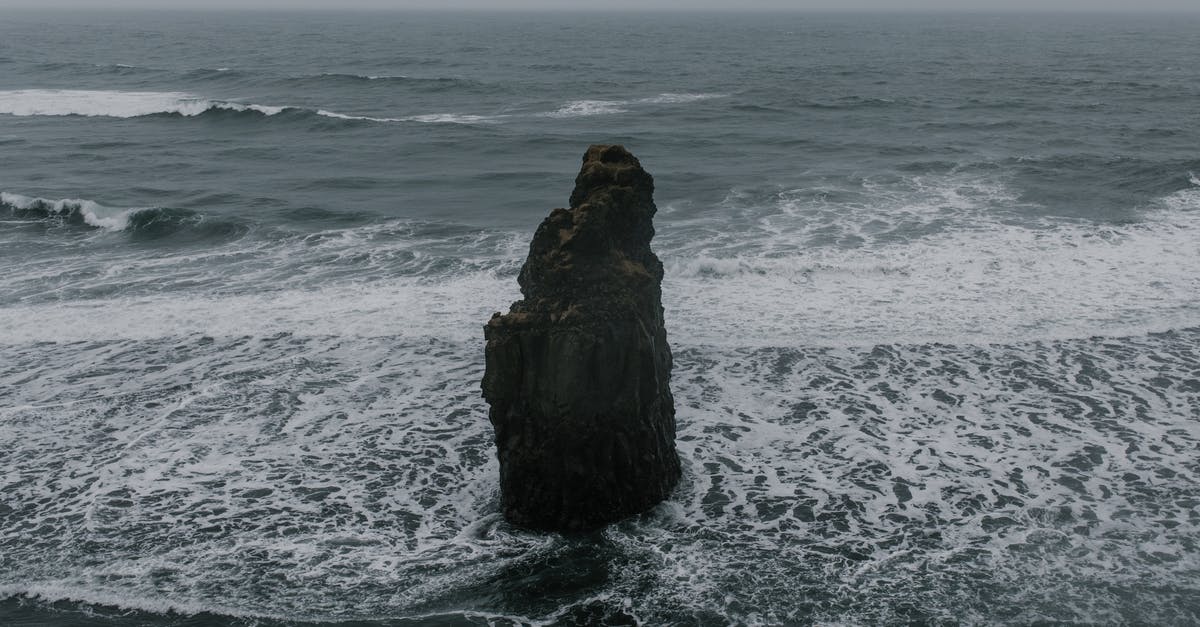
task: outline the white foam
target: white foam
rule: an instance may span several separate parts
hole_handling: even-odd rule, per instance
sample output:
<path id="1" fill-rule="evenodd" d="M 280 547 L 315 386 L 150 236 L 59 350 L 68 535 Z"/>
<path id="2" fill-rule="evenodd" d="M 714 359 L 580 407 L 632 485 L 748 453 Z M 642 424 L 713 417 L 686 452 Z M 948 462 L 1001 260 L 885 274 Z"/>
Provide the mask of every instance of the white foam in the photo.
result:
<path id="1" fill-rule="evenodd" d="M 127 91 L 34 89 L 30 90 L 0 91 L 0 114 L 20 116 L 78 116 L 128 118 L 167 113 L 172 113 L 187 116 L 196 116 L 212 109 L 222 109 L 236 111 L 254 111 L 270 116 L 284 111 L 286 107 L 258 105 L 208 99 L 185 92 L 149 92 Z"/>
<path id="2" fill-rule="evenodd" d="M 687 103 L 717 98 L 721 98 L 726 96 L 725 94 L 707 93 L 662 93 L 657 96 L 640 99 L 636 102 L 652 104 L 672 104 Z"/>
<path id="3" fill-rule="evenodd" d="M 164 614 L 173 613 L 189 615 L 207 612 L 242 618 L 268 618 L 236 607 L 214 603 L 167 599 L 159 596 L 143 595 L 117 590 L 88 588 L 72 578 L 61 581 L 31 582 L 20 584 L 0 584 L 0 600 L 18 596 L 52 603 L 64 601 L 75 602 Z M 105 573 L 96 573 L 101 577 Z"/>
<path id="4" fill-rule="evenodd" d="M 346 78 L 370 80 L 387 80 L 407 79 L 412 78 L 406 75 L 375 75 L 348 73 L 326 72 L 320 76 L 334 78 Z"/>
<path id="5" fill-rule="evenodd" d="M 349 115 L 326 110 L 318 110 L 317 114 L 326 117 L 349 120 L 359 120 L 386 123 L 393 122 L 414 122 L 436 124 L 479 124 L 496 122 L 500 116 L 485 116 L 469 114 L 447 113 L 418 115 L 405 117 L 378 117 Z"/>
<path id="6" fill-rule="evenodd" d="M 250 104 L 206 98 L 185 92 L 151 92 L 64 90 L 19 90 L 15 91 L 0 91 L 0 113 L 18 116 L 82 116 L 127 118 L 168 113 L 191 117 L 213 110 L 252 111 L 272 117 L 293 107 Z M 315 113 L 329 118 L 378 122 L 405 122 L 471 124 L 494 122 L 500 117 L 457 113 L 442 113 L 400 117 L 380 117 L 352 115 L 321 109 Z M 228 71 L 228 67 L 216 71 Z"/>
<path id="7" fill-rule="evenodd" d="M 724 97 L 724 94 L 708 93 L 663 93 L 656 96 L 627 100 L 579 100 L 568 102 L 554 111 L 539 114 L 544 117 L 559 118 L 569 118 L 626 113 L 632 108 L 640 105 L 661 104 L 680 104 Z"/>
<path id="8" fill-rule="evenodd" d="M 515 286 L 487 271 L 438 282 L 409 278 L 363 285 L 333 285 L 312 289 L 298 288 L 254 294 L 222 295 L 193 295 L 183 299 L 175 294 L 0 307 L 0 344 L 20 344 L 43 341 L 65 342 L 104 339 L 152 339 L 197 333 L 217 337 L 271 334 L 285 332 L 303 336 L 381 337 L 386 336 L 457 338 L 473 338 L 493 311 L 507 308 L 507 303 L 520 298 Z"/>
<path id="9" fill-rule="evenodd" d="M 707 614 L 743 625 L 796 622 L 796 589 L 813 589 L 814 604 L 801 618 L 819 624 L 892 624 L 920 617 L 988 622 L 970 609 L 983 597 L 1022 624 L 1054 619 L 1107 624 L 1135 615 L 1153 624 L 1188 622 L 1175 591 L 1200 565 L 1195 514 L 1197 330 L 1113 339 L 1111 314 L 1148 326 L 1197 292 L 1190 276 L 1200 240 L 1198 189 L 1171 194 L 1130 225 L 1052 219 L 1019 227 L 992 211 L 1012 203 L 1003 183 L 948 177 L 871 188 L 876 199 L 833 213 L 801 193 L 788 193 L 757 209 L 736 195 L 708 226 L 685 206 L 661 222 L 656 249 L 669 264 L 665 298 L 684 479 L 667 504 L 641 518 L 612 526 L 588 543 L 605 578 L 595 591 L 529 601 L 534 621 L 550 620 L 564 605 L 602 598 L 607 609 L 627 598 L 648 625 Z M 0 440 L 9 444 L 0 486 L 21 525 L 0 525 L 13 569 L 0 575 L 0 596 L 30 595 L 152 610 L 328 620 L 404 618 L 466 602 L 521 607 L 540 574 L 580 563 L 575 540 L 514 530 L 499 519 L 494 446 L 478 387 L 482 372 L 482 322 L 517 296 L 513 265 L 527 252 L 528 234 L 385 224 L 166 255 L 88 256 L 84 261 L 112 273 L 85 281 L 186 283 L 158 294 L 51 299 L 0 308 Z M 81 273 L 68 263 L 33 264 L 49 285 Z M 1068 340 L 1041 342 L 1032 321 L 1056 319 Z M 858 247 L 809 241 L 830 230 L 862 239 Z M 813 348 L 841 334 L 868 347 Z M 1160 292 L 1150 307 L 1138 302 L 1137 289 Z M 913 596 L 913 572 L 928 586 Z M 350 273 L 325 275 L 360 258 Z M 434 272 L 451 257 L 464 264 Z"/>
<path id="10" fill-rule="evenodd" d="M 801 585 L 820 598 L 814 622 L 833 617 L 855 624 L 893 624 L 901 617 L 892 600 L 911 592 L 913 571 L 950 586 L 933 585 L 917 599 L 918 610 L 948 612 L 962 607 L 963 596 L 1003 590 L 1007 598 L 989 605 L 1021 612 L 1022 624 L 1044 617 L 1036 596 L 1053 585 L 1055 614 L 1104 624 L 1133 602 L 1150 623 L 1173 623 L 1185 613 L 1162 602 L 1168 589 L 1200 566 L 1191 546 L 1200 527 L 1191 502 L 1196 483 L 1194 414 L 1199 392 L 1186 388 L 1196 368 L 1195 336 L 1016 344 L 1001 347 L 903 346 L 861 349 L 677 350 L 673 378 L 685 479 L 666 504 L 646 516 L 609 527 L 582 551 L 574 540 L 513 530 L 498 518 L 494 448 L 477 385 L 482 374 L 481 337 L 462 342 L 442 338 L 262 335 L 250 320 L 245 335 L 213 339 L 182 335 L 157 339 L 0 347 L 7 365 L 0 377 L 13 402 L 0 407 L 0 435 L 11 449 L 0 485 L 23 525 L 0 526 L 14 568 L 0 575 L 0 597 L 26 595 L 149 610 L 319 620 L 413 618 L 443 606 L 497 611 L 478 591 L 524 599 L 539 574 L 594 561 L 606 576 L 594 593 L 607 599 L 628 597 L 648 624 L 662 624 L 696 609 L 741 624 L 784 624 Z M 538 620 L 593 597 L 566 596 L 528 603 Z M 1131 597 L 1111 593 L 1113 588 L 1142 591 Z"/>
<path id="11" fill-rule="evenodd" d="M 1187 623 L 1179 585 L 1200 568 L 1196 507 L 1197 330 L 1147 336 L 1144 331 L 1195 326 L 1200 230 L 1200 189 L 1186 189 L 1153 202 L 1131 224 L 1029 217 L 1003 181 L 953 175 L 868 184 L 849 198 L 794 189 L 757 203 L 751 193 L 734 194 L 710 216 L 690 205 L 663 214 L 655 247 L 669 267 L 664 292 L 684 479 L 667 504 L 644 517 L 609 527 L 592 543 L 605 579 L 594 592 L 565 593 L 508 622 L 550 622 L 563 604 L 628 598 L 646 624 L 715 615 L 737 624 L 836 623 L 988 622 L 974 607 L 1001 608 L 1014 622 Z M 0 596 L 68 599 L 150 610 L 320 620 L 409 618 L 467 602 L 519 607 L 548 567 L 579 564 L 571 539 L 516 531 L 498 519 L 493 438 L 479 394 L 483 320 L 518 296 L 513 268 L 527 251 L 528 234 L 391 223 L 153 256 L 141 251 L 32 265 L 38 298 L 0 308 L 0 440 L 9 444 L 0 486 L 21 525 L 0 525 L 13 569 L 0 575 Z M 105 283 L 101 298 L 46 298 L 71 280 Z M 187 287 L 121 295 L 122 285 L 156 282 Z M 797 590 L 813 590 L 811 607 L 797 610 Z"/>
<path id="12" fill-rule="evenodd" d="M 953 579 L 985 572 L 1004 580 L 1008 595 L 1024 598 L 1021 622 L 1035 622 L 1047 608 L 1067 608 L 1084 622 L 1110 622 L 1129 601 L 1109 592 L 1094 595 L 1095 576 L 1116 588 L 1166 582 L 1200 565 L 1200 557 L 1184 547 L 1200 528 L 1183 494 L 1193 494 L 1196 470 L 1187 453 L 1195 443 L 1196 387 L 1178 386 L 1196 366 L 1195 330 L 1182 337 L 1095 339 L 985 347 L 935 345 L 817 350 L 774 349 L 705 351 L 678 356 L 674 381 L 682 419 L 681 454 L 698 477 L 679 492 L 695 528 L 725 532 L 663 555 L 669 570 L 688 574 L 682 591 L 716 612 L 728 607 L 725 585 L 763 592 L 759 607 L 785 597 L 797 579 L 834 577 L 848 584 L 847 598 L 888 598 L 887 591 L 910 589 L 913 570 Z M 840 610 L 853 623 L 890 624 L 889 607 L 855 604 Z M 1169 562 L 1147 558 L 1143 543 L 1165 540 Z M 1050 585 L 1060 594 L 1044 606 L 1032 602 Z M 1145 615 L 1178 615 L 1179 608 L 1141 607 Z M 929 605 L 942 611 L 957 605 L 943 600 Z"/>
<path id="13" fill-rule="evenodd" d="M 745 199 L 735 197 L 717 213 L 737 216 L 720 230 L 706 228 L 704 218 L 664 213 L 654 246 L 666 265 L 664 303 L 669 328 L 676 346 L 831 346 L 939 342 L 974 344 L 1100 336 L 1126 336 L 1200 325 L 1200 276 L 1193 271 L 1200 256 L 1200 189 L 1187 189 L 1157 201 L 1140 222 L 1111 224 L 1065 219 L 1011 221 L 995 211 L 1012 203 L 1008 190 L 997 182 L 949 177 L 939 182 L 928 178 L 906 182 L 907 192 L 872 190 L 882 204 L 828 206 L 787 192 L 762 209 L 737 209 Z M 517 297 L 511 274 L 523 258 L 525 232 L 413 236 L 404 225 L 387 224 L 320 233 L 300 240 L 240 241 L 206 251 L 133 259 L 118 250 L 109 257 L 91 254 L 78 264 L 60 260 L 37 272 L 4 274 L 0 287 L 25 299 L 23 307 L 0 309 L 0 323 L 9 342 L 163 337 L 178 333 L 291 332 L 308 336 L 345 332 L 362 337 L 398 333 L 391 323 L 415 333 L 451 337 L 472 337 L 480 320 Z M 39 201 L 59 212 L 78 203 L 87 223 L 110 229 L 124 228 L 133 209 L 113 210 L 82 200 L 47 201 L 7 193 L 2 202 L 21 208 Z M 222 294 L 192 293 L 184 307 L 175 296 L 157 298 L 156 292 L 195 284 L 222 285 Z M 753 303 L 756 315 L 745 316 L 746 303 Z M 28 300 L 53 294 L 55 302 Z M 275 285 L 276 291 L 262 293 L 260 285 Z"/>
<path id="14" fill-rule="evenodd" d="M 147 208 L 128 208 L 118 209 L 106 207 L 90 200 L 82 199 L 68 199 L 52 200 L 31 197 L 3 191 L 0 195 L 0 204 L 22 210 L 37 208 L 55 214 L 65 215 L 77 210 L 86 224 L 111 231 L 119 231 L 128 227 L 129 217 Z"/>
<path id="15" fill-rule="evenodd" d="M 486 116 L 469 114 L 449 113 L 441 113 L 439 114 L 431 114 L 412 116 L 402 119 L 406 121 L 412 121 L 424 123 L 432 123 L 439 124 L 443 123 L 460 124 L 475 124 L 496 122 L 501 116 Z"/>
<path id="16" fill-rule="evenodd" d="M 78 116 L 128 118 L 159 114 L 175 114 L 191 117 L 213 110 L 254 111 L 269 116 L 276 115 L 293 107 L 254 104 L 208 98 L 185 92 L 32 89 L 0 91 L 0 114 L 19 116 Z M 686 103 L 723 96 L 718 94 L 665 93 L 657 96 L 634 100 L 579 100 L 566 103 L 554 111 L 538 114 L 543 117 L 570 118 L 625 113 L 631 105 Z M 481 124 L 501 121 L 507 115 L 484 115 L 454 112 L 425 114 L 399 117 L 354 115 L 318 108 L 317 115 L 339 119 L 379 122 L 411 122 L 441 124 Z M 397 76 L 360 76 L 371 81 L 403 77 Z M 219 73 L 231 68 L 217 68 Z"/>
<path id="17" fill-rule="evenodd" d="M 669 321 L 688 330 L 688 341 L 726 345 L 830 345 L 936 341 L 984 343 L 1111 334 L 1123 335 L 1200 325 L 1200 276 L 1193 271 L 1200 259 L 1200 190 L 1185 190 L 1162 199 L 1143 213 L 1144 221 L 1116 225 L 1069 219 L 1010 219 L 1011 196 L 1001 183 L 952 178 L 910 181 L 905 192 L 873 190 L 861 206 L 840 202 L 827 206 L 818 196 L 785 194 L 768 207 L 748 209 L 732 223 L 746 226 L 702 235 L 686 227 L 676 237 L 667 221 L 658 230 L 668 248 L 659 250 L 668 270 L 663 292 Z M 745 303 L 753 303 L 757 315 L 745 316 Z"/>
<path id="18" fill-rule="evenodd" d="M 626 101 L 592 100 L 579 100 L 566 103 L 554 111 L 541 114 L 545 117 L 558 118 L 570 118 L 623 113 L 628 110 L 624 107 L 630 103 Z"/>
<path id="19" fill-rule="evenodd" d="M 331 118 L 349 120 L 358 120 L 380 122 L 397 122 L 404 120 L 401 118 L 387 118 L 364 116 L 358 116 L 339 113 L 322 109 L 315 111 L 318 115 Z"/>

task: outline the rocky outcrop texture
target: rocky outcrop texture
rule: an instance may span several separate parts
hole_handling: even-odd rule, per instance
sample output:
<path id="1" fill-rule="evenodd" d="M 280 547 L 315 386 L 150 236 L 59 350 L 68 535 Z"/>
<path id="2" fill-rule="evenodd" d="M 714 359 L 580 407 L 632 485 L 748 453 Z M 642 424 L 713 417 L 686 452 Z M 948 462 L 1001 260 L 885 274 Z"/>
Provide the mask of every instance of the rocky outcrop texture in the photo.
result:
<path id="1" fill-rule="evenodd" d="M 524 299 L 513 304 L 508 315 L 495 314 L 486 326 L 486 369 L 482 386 L 497 440 L 504 516 L 512 523 L 533 529 L 572 531 L 593 529 L 647 509 L 665 498 L 681 476 L 675 445 L 674 403 L 669 388 L 672 359 L 665 332 L 661 296 L 662 264 L 649 247 L 654 233 L 653 179 L 622 146 L 594 145 L 587 150 L 567 209 L 554 209 L 537 229 L 518 279 Z"/>

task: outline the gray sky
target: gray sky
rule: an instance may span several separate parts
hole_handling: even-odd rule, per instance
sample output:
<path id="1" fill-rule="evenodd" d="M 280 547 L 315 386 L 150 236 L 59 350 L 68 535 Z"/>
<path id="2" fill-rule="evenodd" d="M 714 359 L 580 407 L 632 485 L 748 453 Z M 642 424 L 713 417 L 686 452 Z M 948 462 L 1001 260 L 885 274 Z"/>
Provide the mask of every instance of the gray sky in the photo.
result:
<path id="1" fill-rule="evenodd" d="M 401 10 L 476 9 L 500 10 L 505 9 L 604 10 L 721 10 L 726 11 L 831 10 L 942 10 L 999 12 L 1018 11 L 1119 11 L 1127 12 L 1200 11 L 1200 0 L 839 0 L 678 0 L 0 0 L 0 8 L 81 8 L 230 9 L 397 9 Z"/>

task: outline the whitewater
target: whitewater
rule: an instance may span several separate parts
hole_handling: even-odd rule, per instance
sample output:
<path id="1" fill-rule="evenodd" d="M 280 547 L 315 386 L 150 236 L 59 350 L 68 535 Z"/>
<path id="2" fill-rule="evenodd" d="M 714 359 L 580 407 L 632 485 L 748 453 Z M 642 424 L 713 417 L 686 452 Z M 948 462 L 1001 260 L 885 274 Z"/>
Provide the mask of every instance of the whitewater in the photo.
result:
<path id="1" fill-rule="evenodd" d="M 1196 623 L 1200 618 L 1200 138 L 1189 109 L 1200 95 L 1200 70 L 1185 64 L 1198 23 L 1181 18 L 810 15 L 510 16 L 477 14 L 61 15 L 21 13 L 0 25 L 0 442 L 0 623 L 54 625 L 306 625 L 863 624 Z M 483 322 L 519 297 L 516 278 L 534 228 L 551 209 L 565 204 L 584 148 L 594 142 L 625 143 L 656 178 L 655 252 L 665 263 L 663 293 L 685 478 L 669 500 L 646 514 L 585 536 L 527 533 L 499 516 L 495 448 L 480 391 Z"/>
<path id="2" fill-rule="evenodd" d="M 245 104 L 239 102 L 207 99 L 190 93 L 83 90 L 15 90 L 0 92 L 0 115 L 27 116 L 71 116 L 128 118 L 157 115 L 197 116 L 212 112 L 251 112 L 270 117 L 288 111 L 345 120 L 384 122 L 454 123 L 471 124 L 497 122 L 512 114 L 490 116 L 465 113 L 432 113 L 402 117 L 376 117 L 346 114 L 320 109 L 313 111 L 299 107 Z M 723 96 L 719 94 L 664 94 L 630 101 L 575 101 L 566 103 L 554 111 L 526 114 L 538 116 L 561 118 L 623 113 L 627 105 L 667 104 L 682 103 Z M 381 80 L 389 77 L 360 76 L 354 75 L 354 79 Z"/>

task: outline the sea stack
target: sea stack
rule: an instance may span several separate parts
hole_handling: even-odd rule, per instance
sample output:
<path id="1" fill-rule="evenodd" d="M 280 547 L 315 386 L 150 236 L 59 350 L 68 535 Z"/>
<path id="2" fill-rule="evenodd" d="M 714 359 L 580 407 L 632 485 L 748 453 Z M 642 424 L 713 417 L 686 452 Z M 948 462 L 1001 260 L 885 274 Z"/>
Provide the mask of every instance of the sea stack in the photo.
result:
<path id="1" fill-rule="evenodd" d="M 649 247 L 654 231 L 653 180 L 632 154 L 619 145 L 592 145 L 586 152 L 567 209 L 554 209 L 535 231 L 528 257 L 518 277 L 523 299 L 512 304 L 509 314 L 496 313 L 485 326 L 486 368 L 482 386 L 490 411 L 498 452 L 503 513 L 512 524 L 539 530 L 582 531 L 593 529 L 646 510 L 665 498 L 678 481 L 681 470 L 675 447 L 674 401 L 669 388 L 672 359 L 666 336 L 661 298 L 662 264 Z"/>

